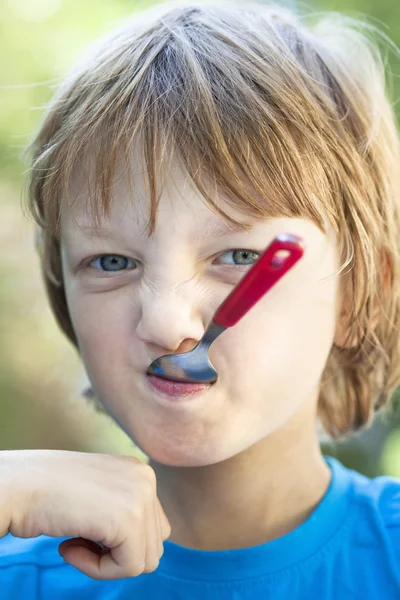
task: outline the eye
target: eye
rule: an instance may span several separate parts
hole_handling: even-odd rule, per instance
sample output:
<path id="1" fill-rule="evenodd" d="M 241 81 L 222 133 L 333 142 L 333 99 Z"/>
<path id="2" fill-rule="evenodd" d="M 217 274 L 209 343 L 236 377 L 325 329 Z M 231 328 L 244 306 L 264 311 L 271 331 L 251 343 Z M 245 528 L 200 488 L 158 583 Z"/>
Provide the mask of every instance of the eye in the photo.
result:
<path id="1" fill-rule="evenodd" d="M 130 262 L 134 267 L 134 262 L 124 256 L 116 254 L 109 254 L 98 257 L 89 263 L 89 265 L 98 270 L 102 270 L 108 272 L 118 271 L 125 270 L 133 266 L 128 266 Z M 96 266 L 96 262 L 99 266 Z"/>
<path id="2" fill-rule="evenodd" d="M 245 249 L 238 249 L 232 250 L 226 252 L 219 256 L 219 261 L 223 256 L 227 256 L 231 255 L 232 259 L 222 263 L 223 264 L 242 266 L 251 265 L 256 262 L 260 255 L 258 252 L 253 251 Z"/>

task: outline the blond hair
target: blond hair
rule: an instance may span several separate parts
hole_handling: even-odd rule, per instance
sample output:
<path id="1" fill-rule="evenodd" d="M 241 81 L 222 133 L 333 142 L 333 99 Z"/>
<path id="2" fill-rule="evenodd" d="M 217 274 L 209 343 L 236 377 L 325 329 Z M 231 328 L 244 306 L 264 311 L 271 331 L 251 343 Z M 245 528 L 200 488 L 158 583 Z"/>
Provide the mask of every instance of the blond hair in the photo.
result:
<path id="1" fill-rule="evenodd" d="M 140 139 L 148 177 L 150 208 L 148 234 L 152 235 L 156 222 L 161 166 L 167 165 L 173 152 L 177 154 L 209 206 L 229 222 L 236 221 L 218 205 L 217 191 L 225 193 L 233 207 L 246 214 L 261 218 L 280 216 L 309 218 L 325 233 L 324 214 L 337 236 L 341 270 L 349 279 L 348 339 L 342 346 L 333 345 L 321 381 L 318 414 L 327 433 L 335 439 L 368 424 L 376 408 L 385 405 L 400 381 L 399 325 L 400 321 L 400 237 L 399 192 L 400 152 L 394 114 L 386 92 L 384 65 L 377 44 L 369 38 L 375 27 L 333 12 L 307 17 L 273 5 L 214 2 L 165 5 L 135 15 L 99 41 L 88 56 L 70 73 L 50 104 L 39 130 L 29 149 L 32 163 L 28 192 L 29 209 L 38 224 L 38 247 L 48 296 L 57 321 L 71 342 L 78 347 L 66 304 L 60 258 L 60 205 L 68 200 L 70 178 L 88 155 L 93 164 L 88 181 L 88 206 L 97 226 L 110 209 L 110 191 L 118 161 L 128 158 L 134 141 Z M 379 319 L 372 327 L 372 316 L 378 305 Z"/>

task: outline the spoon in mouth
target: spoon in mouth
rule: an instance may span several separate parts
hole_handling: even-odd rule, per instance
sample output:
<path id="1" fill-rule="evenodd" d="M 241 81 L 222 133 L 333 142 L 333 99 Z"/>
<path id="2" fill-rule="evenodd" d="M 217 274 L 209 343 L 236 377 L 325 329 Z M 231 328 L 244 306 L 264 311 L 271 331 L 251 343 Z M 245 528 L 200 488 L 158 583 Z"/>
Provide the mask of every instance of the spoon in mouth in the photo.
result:
<path id="1" fill-rule="evenodd" d="M 302 238 L 293 234 L 283 233 L 276 237 L 250 270 L 245 275 L 235 287 L 215 313 L 211 322 L 198 344 L 190 352 L 163 355 L 152 362 L 147 370 L 147 374 L 174 381 L 186 383 L 214 383 L 219 376 L 208 358 L 208 349 L 215 340 L 226 328 L 234 326 L 281 277 L 303 256 L 305 248 Z"/>

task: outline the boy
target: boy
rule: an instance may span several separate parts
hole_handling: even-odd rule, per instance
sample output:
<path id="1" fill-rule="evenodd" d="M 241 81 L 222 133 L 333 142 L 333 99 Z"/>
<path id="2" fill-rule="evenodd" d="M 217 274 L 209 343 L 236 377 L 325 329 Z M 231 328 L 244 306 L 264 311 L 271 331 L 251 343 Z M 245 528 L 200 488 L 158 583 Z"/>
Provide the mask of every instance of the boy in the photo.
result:
<path id="1" fill-rule="evenodd" d="M 38 243 L 49 300 L 61 327 L 80 353 L 98 402 L 150 459 L 147 466 L 130 457 L 51 451 L 8 451 L 0 453 L 0 472 L 3 494 L 0 527 L 0 585 L 5 598 L 148 598 L 339 599 L 400 597 L 400 484 L 387 476 L 370 480 L 321 455 L 316 426 L 318 417 L 333 439 L 367 426 L 377 408 L 386 404 L 400 380 L 399 342 L 400 288 L 399 142 L 393 112 L 385 94 L 379 56 L 353 21 L 327 15 L 308 28 L 296 14 L 271 5 L 213 4 L 165 5 L 137 15 L 101 41 L 68 78 L 53 101 L 32 148 L 30 207 L 39 225 Z M 219 305 L 278 233 L 300 234 L 306 245 L 305 256 L 238 324 L 221 335 L 210 348 L 210 359 L 219 374 L 216 384 L 161 391 L 159 381 L 146 375 L 149 364 L 160 355 L 189 351 L 200 340 Z"/>

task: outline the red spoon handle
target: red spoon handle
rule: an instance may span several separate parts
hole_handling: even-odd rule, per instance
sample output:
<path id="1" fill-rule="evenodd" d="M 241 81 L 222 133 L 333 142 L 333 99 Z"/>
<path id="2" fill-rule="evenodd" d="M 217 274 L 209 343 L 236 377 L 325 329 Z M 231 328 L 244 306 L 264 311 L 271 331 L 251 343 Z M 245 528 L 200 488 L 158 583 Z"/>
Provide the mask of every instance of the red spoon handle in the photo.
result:
<path id="1" fill-rule="evenodd" d="M 274 240 L 249 271 L 240 281 L 216 312 L 213 319 L 215 323 L 226 328 L 235 325 L 254 305 L 304 254 L 304 244 L 302 238 L 291 234 L 280 234 Z M 277 252 L 282 250 L 289 251 L 288 255 L 283 258 L 279 256 L 274 257 Z"/>

